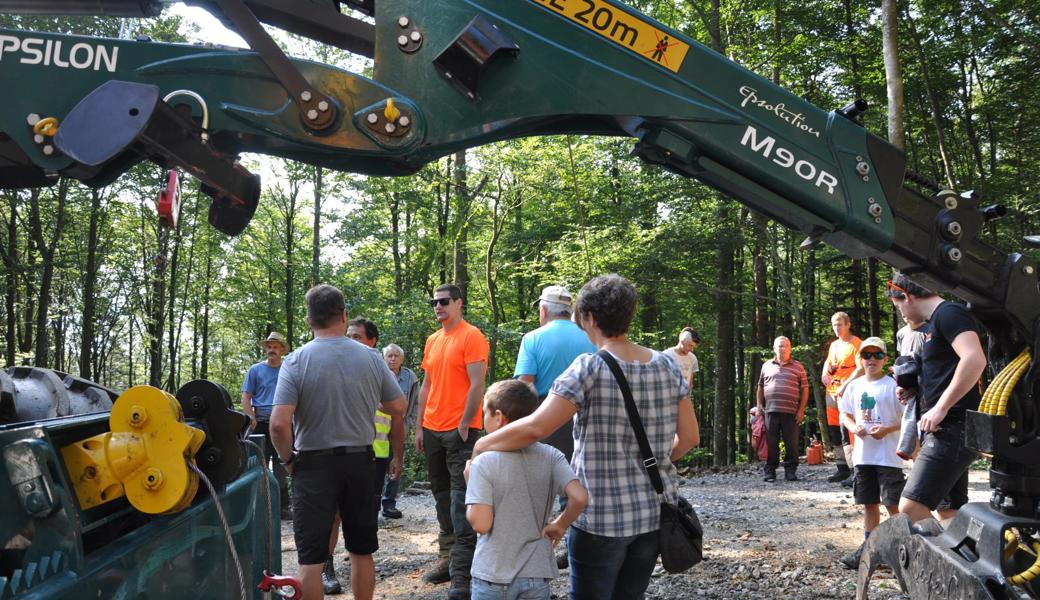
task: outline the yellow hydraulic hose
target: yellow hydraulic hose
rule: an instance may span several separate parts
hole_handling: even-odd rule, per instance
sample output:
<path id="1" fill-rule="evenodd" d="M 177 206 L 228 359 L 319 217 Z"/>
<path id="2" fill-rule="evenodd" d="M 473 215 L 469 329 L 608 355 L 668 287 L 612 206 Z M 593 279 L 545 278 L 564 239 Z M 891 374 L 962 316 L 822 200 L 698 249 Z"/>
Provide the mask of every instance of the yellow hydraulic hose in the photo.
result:
<path id="1" fill-rule="evenodd" d="M 1008 582 L 1014 585 L 1022 585 L 1030 582 L 1040 576 L 1040 541 L 1033 543 L 1033 550 L 1036 555 L 1036 559 L 1032 565 L 1026 570 L 1008 578 Z"/>
<path id="2" fill-rule="evenodd" d="M 998 375 L 988 388 L 980 406 L 980 411 L 989 414 L 994 414 L 999 402 L 999 397 L 1004 391 L 1009 380 L 1016 369 L 1023 361 L 1023 354 L 1020 354 L 1016 359 L 1012 360 Z"/>
<path id="3" fill-rule="evenodd" d="M 1007 401 L 1012 391 L 1031 360 L 1031 356 L 1027 348 L 1007 365 L 1002 370 L 987 389 L 980 405 L 980 412 L 993 415 L 1005 414 Z"/>
<path id="4" fill-rule="evenodd" d="M 1007 403 L 1013 390 L 1021 377 L 1028 368 L 1031 358 L 1031 356 L 1027 349 L 1019 356 L 1022 358 L 1021 362 L 1017 365 L 997 400 L 997 404 L 995 414 L 1001 416 L 1006 415 Z"/>

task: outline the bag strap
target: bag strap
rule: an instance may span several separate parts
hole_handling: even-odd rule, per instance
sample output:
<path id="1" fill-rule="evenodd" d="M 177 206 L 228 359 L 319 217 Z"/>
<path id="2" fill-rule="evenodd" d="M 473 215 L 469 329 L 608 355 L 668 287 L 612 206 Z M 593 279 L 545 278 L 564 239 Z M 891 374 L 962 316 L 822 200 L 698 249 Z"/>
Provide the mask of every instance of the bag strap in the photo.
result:
<path id="1" fill-rule="evenodd" d="M 643 460 L 643 465 L 657 494 L 661 496 L 664 492 L 663 480 L 657 467 L 658 463 L 649 444 L 642 421 L 638 413 L 631 390 L 628 382 L 615 358 L 608 351 L 600 349 L 597 354 L 608 366 L 618 384 L 624 400 L 626 412 L 633 429 Z"/>

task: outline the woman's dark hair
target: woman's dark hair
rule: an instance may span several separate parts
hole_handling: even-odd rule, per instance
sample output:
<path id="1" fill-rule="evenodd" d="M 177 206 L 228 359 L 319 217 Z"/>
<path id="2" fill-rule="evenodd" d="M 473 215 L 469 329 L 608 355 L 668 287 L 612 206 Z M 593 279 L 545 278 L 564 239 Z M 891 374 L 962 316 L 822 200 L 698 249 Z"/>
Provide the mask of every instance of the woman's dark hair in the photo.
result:
<path id="1" fill-rule="evenodd" d="M 579 293 L 576 305 L 576 314 L 581 318 L 592 315 L 603 334 L 608 337 L 614 337 L 626 333 L 635 314 L 637 295 L 634 286 L 625 278 L 616 274 L 595 277 L 583 286 Z"/>
<path id="2" fill-rule="evenodd" d="M 311 288 L 306 294 L 307 316 L 310 320 L 311 326 L 316 329 L 322 329 L 327 327 L 345 311 L 345 302 L 342 292 L 334 286 L 321 284 Z"/>

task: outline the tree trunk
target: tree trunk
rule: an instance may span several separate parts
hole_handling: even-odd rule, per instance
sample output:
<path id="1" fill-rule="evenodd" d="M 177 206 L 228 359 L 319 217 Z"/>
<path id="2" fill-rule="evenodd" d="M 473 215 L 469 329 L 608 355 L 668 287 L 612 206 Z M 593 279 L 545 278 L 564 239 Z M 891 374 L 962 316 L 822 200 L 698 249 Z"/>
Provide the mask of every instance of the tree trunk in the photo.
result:
<path id="1" fill-rule="evenodd" d="M 470 211 L 472 200 L 467 185 L 467 179 L 466 150 L 456 152 L 452 178 L 456 201 L 456 224 L 453 242 L 453 283 L 461 289 L 463 298 L 468 299 L 468 285 L 469 281 L 468 266 L 468 240 Z"/>
<path id="2" fill-rule="evenodd" d="M 716 215 L 719 228 L 716 238 L 718 247 L 717 256 L 718 266 L 716 300 L 717 325 L 716 332 L 716 380 L 713 427 L 713 465 L 727 465 L 731 454 L 732 433 L 730 429 L 731 414 L 734 409 L 734 308 L 732 300 L 727 293 L 732 289 L 734 278 L 735 231 L 731 222 L 732 216 L 728 200 L 720 198 Z"/>
<path id="3" fill-rule="evenodd" d="M 87 245 L 87 258 L 81 280 L 83 288 L 83 307 L 81 319 L 81 332 L 79 364 L 80 377 L 90 380 L 94 378 L 92 371 L 93 359 L 92 352 L 95 333 L 96 289 L 96 281 L 99 268 L 98 253 L 99 235 L 98 231 L 101 212 L 101 192 L 97 190 L 91 190 L 91 207 Z"/>
<path id="4" fill-rule="evenodd" d="M 324 182 L 323 177 L 324 171 L 322 167 L 314 167 L 313 185 L 314 193 L 314 211 L 312 245 L 311 270 L 310 285 L 312 287 L 320 283 L 320 250 L 321 244 L 320 235 L 321 213 Z"/>
<path id="5" fill-rule="evenodd" d="M 176 392 L 177 352 L 177 321 L 175 317 L 179 268 L 180 251 L 182 244 L 182 229 L 183 219 L 178 219 L 177 224 L 173 232 L 173 245 L 170 269 L 169 296 L 167 322 L 168 326 L 167 339 L 168 362 L 169 368 L 165 389 L 171 394 Z"/>
<path id="6" fill-rule="evenodd" d="M 400 248 L 400 206 L 401 202 L 400 197 L 400 193 L 395 191 L 390 194 L 390 207 L 391 229 L 392 237 L 391 244 L 391 248 L 394 265 L 395 298 L 400 301 L 403 294 L 403 283 L 402 260 Z"/>
<path id="7" fill-rule="evenodd" d="M 882 12 L 883 56 L 885 68 L 888 109 L 888 141 L 900 149 L 905 149 L 904 108 L 904 96 L 899 53 L 898 33 L 899 13 L 897 0 L 881 0 Z"/>
<path id="8" fill-rule="evenodd" d="M 30 230 L 42 263 L 42 268 L 37 300 L 35 357 L 34 362 L 36 366 L 45 367 L 49 366 L 49 333 L 48 323 L 55 267 L 54 260 L 59 241 L 65 225 L 65 204 L 68 192 L 68 179 L 62 178 L 57 188 L 57 209 L 53 231 L 49 243 L 44 240 L 39 203 L 39 190 L 32 190 L 30 197 Z"/>
<path id="9" fill-rule="evenodd" d="M 202 304 L 203 309 L 202 324 L 200 362 L 199 378 L 206 379 L 209 377 L 208 369 L 209 363 L 209 326 L 210 294 L 212 278 L 212 260 L 213 250 L 211 236 L 213 232 L 208 232 L 206 246 L 206 262 Z"/>
<path id="10" fill-rule="evenodd" d="M 17 317 L 17 309 L 18 277 L 15 269 L 20 263 L 18 251 L 17 229 L 16 225 L 18 193 L 11 192 L 7 196 L 10 202 L 10 213 L 7 225 L 7 249 L 3 255 L 5 268 L 6 289 L 5 300 L 6 334 L 5 361 L 7 366 L 14 366 L 16 357 L 16 342 L 18 326 Z"/>
<path id="11" fill-rule="evenodd" d="M 924 86 L 929 102 L 933 124 L 937 138 L 937 143 L 946 183 L 950 188 L 954 188 L 954 172 L 947 148 L 945 134 L 942 125 L 942 111 L 937 93 L 932 82 L 929 68 L 913 18 L 909 12 L 904 12 L 905 18 L 910 34 L 914 41 L 916 52 L 921 68 L 921 73 Z"/>

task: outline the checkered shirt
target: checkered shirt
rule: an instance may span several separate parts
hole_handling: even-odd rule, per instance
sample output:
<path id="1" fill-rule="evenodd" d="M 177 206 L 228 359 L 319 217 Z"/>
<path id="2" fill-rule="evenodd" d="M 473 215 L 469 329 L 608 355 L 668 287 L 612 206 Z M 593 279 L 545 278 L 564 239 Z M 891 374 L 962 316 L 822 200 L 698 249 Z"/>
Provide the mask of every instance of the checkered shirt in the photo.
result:
<path id="1" fill-rule="evenodd" d="M 659 529 L 660 502 L 644 467 L 634 432 L 625 410 L 623 396 L 607 364 L 597 354 L 585 354 L 575 359 L 568 369 L 555 380 L 551 392 L 575 403 L 577 410 L 574 421 L 575 448 L 571 466 L 590 495 L 587 507 L 574 523 L 576 527 L 589 533 L 610 537 L 627 537 Z M 617 361 L 628 381 L 651 448 L 658 460 L 658 468 L 664 483 L 665 500 L 675 503 L 678 495 L 677 473 L 669 458 L 677 424 L 679 401 L 688 395 L 688 385 L 676 363 L 664 355 L 655 351 L 648 363 Z"/>

